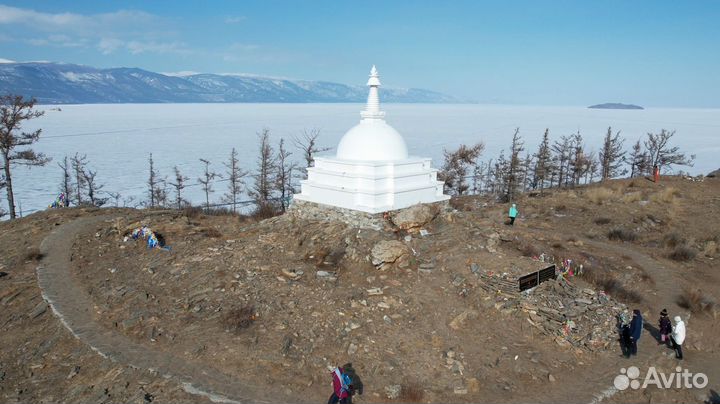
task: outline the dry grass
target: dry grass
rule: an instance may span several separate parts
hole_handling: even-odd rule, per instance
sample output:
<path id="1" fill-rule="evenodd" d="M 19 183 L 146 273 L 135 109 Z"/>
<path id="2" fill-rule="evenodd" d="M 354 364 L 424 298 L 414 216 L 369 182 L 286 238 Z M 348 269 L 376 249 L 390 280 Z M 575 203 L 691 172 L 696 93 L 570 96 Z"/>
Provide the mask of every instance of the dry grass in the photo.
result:
<path id="1" fill-rule="evenodd" d="M 529 257 L 535 257 L 540 255 L 541 253 L 535 246 L 529 243 L 525 242 L 524 242 L 518 246 L 518 250 L 520 251 L 522 256 Z"/>
<path id="2" fill-rule="evenodd" d="M 205 227 L 207 228 L 202 228 L 200 232 L 207 237 L 214 238 L 220 238 L 222 237 L 222 233 L 218 230 L 215 228 L 209 227 Z"/>
<path id="3" fill-rule="evenodd" d="M 593 188 L 586 191 L 586 198 L 591 202 L 598 205 L 602 205 L 607 201 L 612 200 L 615 196 L 615 191 L 609 188 L 601 187 Z"/>
<path id="4" fill-rule="evenodd" d="M 611 218 L 605 217 L 599 217 L 595 219 L 594 220 L 593 222 L 598 225 L 603 225 L 608 224 L 612 222 Z"/>
<path id="5" fill-rule="evenodd" d="M 694 259 L 697 253 L 694 249 L 686 245 L 679 245 L 669 254 L 669 258 L 670 258 L 676 261 L 686 262 Z"/>
<path id="6" fill-rule="evenodd" d="M 399 401 L 407 403 L 414 403 L 421 402 L 424 397 L 424 391 L 419 383 L 413 382 L 406 382 L 401 385 L 401 391 L 399 397 Z"/>
<path id="7" fill-rule="evenodd" d="M 610 273 L 596 269 L 586 270 L 579 276 L 587 281 L 599 287 L 609 295 L 617 299 L 626 303 L 638 303 L 643 300 L 641 295 L 635 291 L 627 289 L 615 276 Z"/>
<path id="8" fill-rule="evenodd" d="M 654 202 L 663 203 L 674 203 L 681 194 L 679 190 L 673 187 L 668 187 L 663 189 L 663 190 L 652 195 L 650 199 Z"/>
<path id="9" fill-rule="evenodd" d="M 182 209 L 182 211 L 183 215 L 190 219 L 192 219 L 197 218 L 202 215 L 202 209 L 198 207 L 190 206 L 188 206 Z"/>
<path id="10" fill-rule="evenodd" d="M 38 261 L 42 259 L 44 255 L 40 252 L 39 248 L 35 247 L 33 247 L 28 249 L 25 255 L 25 260 L 28 261 Z"/>
<path id="11" fill-rule="evenodd" d="M 682 294 L 678 296 L 677 303 L 680 307 L 687 309 L 693 313 L 699 314 L 700 313 L 706 313 L 710 312 L 715 308 L 715 304 L 711 299 L 704 295 L 700 289 L 692 289 L 684 288 Z"/>
<path id="12" fill-rule="evenodd" d="M 221 319 L 222 323 L 228 331 L 238 332 L 249 327 L 256 319 L 255 309 L 253 305 L 248 305 L 230 309 Z"/>
<path id="13" fill-rule="evenodd" d="M 609 240 L 614 240 L 629 241 L 631 242 L 637 240 L 637 234 L 633 231 L 620 228 L 613 228 L 608 232 L 607 236 Z"/>
<path id="14" fill-rule="evenodd" d="M 268 204 L 258 206 L 251 216 L 254 219 L 258 220 L 262 220 L 270 218 L 279 215 L 281 212 L 273 205 L 268 203 Z"/>
<path id="15" fill-rule="evenodd" d="M 624 194 L 622 198 L 623 203 L 632 203 L 641 201 L 643 198 L 642 192 L 629 192 L 631 193 Z"/>
<path id="16" fill-rule="evenodd" d="M 675 248 L 686 243 L 686 241 L 681 235 L 676 232 L 674 232 L 667 234 L 663 239 L 663 244 L 667 247 L 671 248 Z"/>

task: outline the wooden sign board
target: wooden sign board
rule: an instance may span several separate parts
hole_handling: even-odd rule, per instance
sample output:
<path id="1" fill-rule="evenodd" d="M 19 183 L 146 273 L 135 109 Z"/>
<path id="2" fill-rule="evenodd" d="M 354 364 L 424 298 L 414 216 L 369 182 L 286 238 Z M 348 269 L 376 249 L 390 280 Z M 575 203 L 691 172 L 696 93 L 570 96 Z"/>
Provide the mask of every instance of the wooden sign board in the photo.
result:
<path id="1" fill-rule="evenodd" d="M 524 276 L 519 278 L 518 281 L 519 290 L 522 291 L 538 286 L 541 283 L 551 279 L 555 279 L 556 277 L 555 265 L 551 265 L 551 266 L 544 269 Z"/>

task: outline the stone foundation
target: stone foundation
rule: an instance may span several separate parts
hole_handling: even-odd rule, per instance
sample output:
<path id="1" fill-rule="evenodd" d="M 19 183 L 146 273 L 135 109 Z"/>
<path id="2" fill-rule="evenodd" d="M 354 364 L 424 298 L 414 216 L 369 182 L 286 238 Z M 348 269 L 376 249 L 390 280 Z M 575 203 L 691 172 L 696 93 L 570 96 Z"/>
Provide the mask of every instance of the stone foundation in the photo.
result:
<path id="1" fill-rule="evenodd" d="M 355 210 L 342 208 L 318 203 L 300 200 L 294 198 L 285 215 L 300 219 L 319 221 L 326 221 L 330 222 L 337 221 L 345 223 L 353 227 L 377 230 L 382 230 L 386 222 L 382 213 L 373 214 Z M 430 204 L 428 205 L 435 206 L 441 211 L 446 211 L 450 209 L 448 200 Z"/>

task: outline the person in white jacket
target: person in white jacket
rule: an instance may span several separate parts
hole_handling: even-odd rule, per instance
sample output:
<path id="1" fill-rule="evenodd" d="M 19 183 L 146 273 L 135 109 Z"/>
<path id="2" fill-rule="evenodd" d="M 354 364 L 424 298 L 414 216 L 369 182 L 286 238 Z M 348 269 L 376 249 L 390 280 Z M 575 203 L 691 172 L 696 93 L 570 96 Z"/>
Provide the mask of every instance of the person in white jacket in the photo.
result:
<path id="1" fill-rule="evenodd" d="M 674 318 L 675 324 L 672 331 L 671 340 L 674 349 L 676 354 L 676 358 L 681 360 L 683 359 L 682 346 L 686 337 L 686 329 L 685 324 L 680 316 L 675 316 Z"/>

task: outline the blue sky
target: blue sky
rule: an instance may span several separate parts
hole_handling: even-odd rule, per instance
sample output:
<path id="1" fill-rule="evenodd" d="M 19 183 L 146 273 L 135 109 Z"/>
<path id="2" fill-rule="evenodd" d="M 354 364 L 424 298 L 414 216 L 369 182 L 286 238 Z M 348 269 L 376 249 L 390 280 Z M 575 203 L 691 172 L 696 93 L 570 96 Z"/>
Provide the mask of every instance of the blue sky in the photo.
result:
<path id="1" fill-rule="evenodd" d="M 720 107 L 720 1 L 509 1 L 495 2 L 469 1 L 225 1 L 189 2 L 175 1 L 0 1 L 0 58 L 20 61 L 45 60 L 84 64 L 100 67 L 136 67 L 159 72 L 192 71 L 218 73 L 245 73 L 363 85 L 370 66 L 376 63 L 386 86 L 427 88 L 481 102 L 547 105 L 582 105 L 618 101 L 650 106 Z"/>

